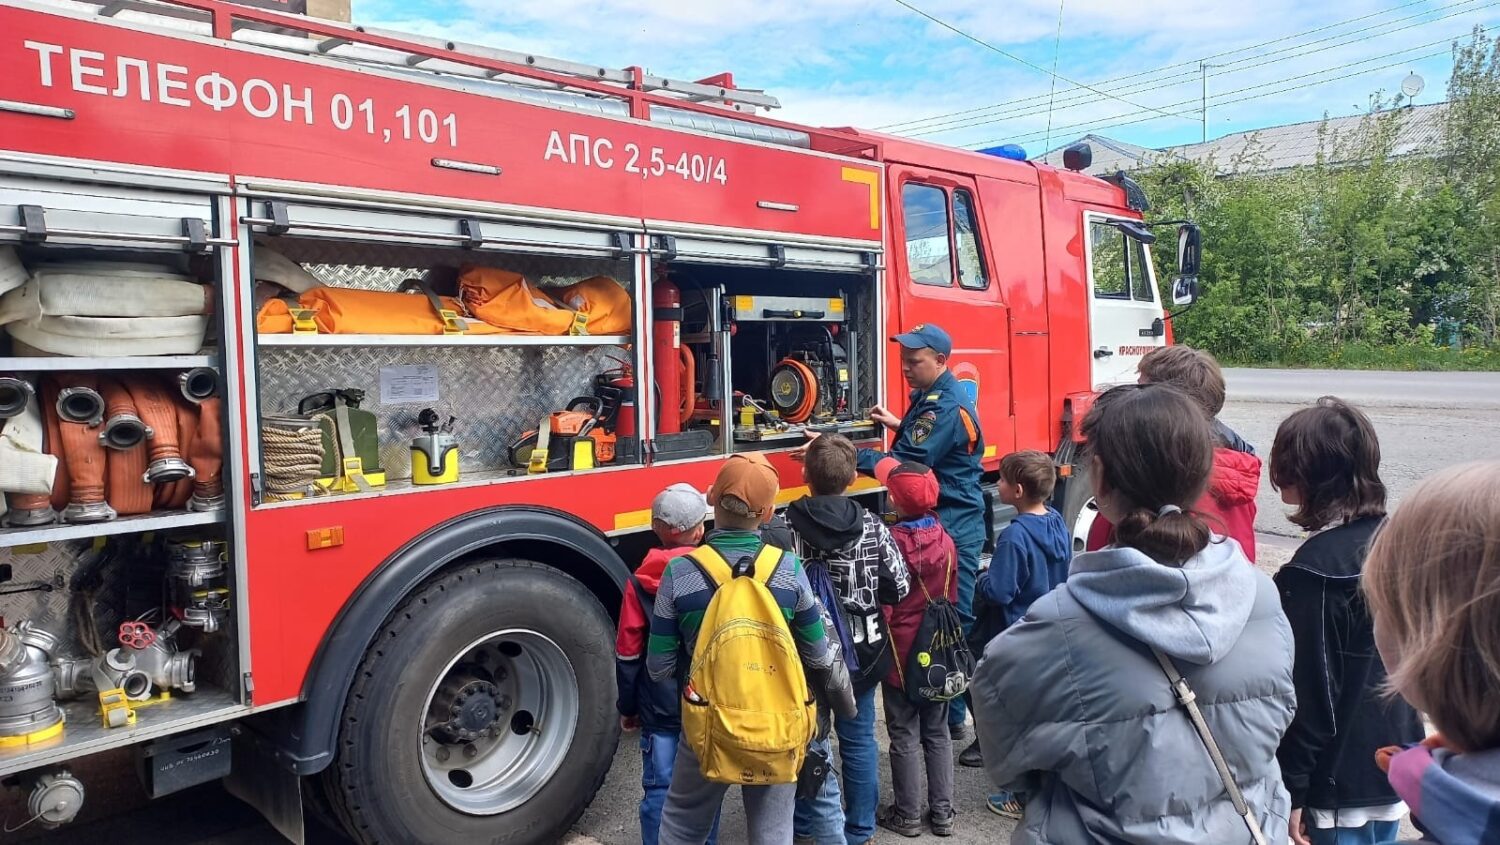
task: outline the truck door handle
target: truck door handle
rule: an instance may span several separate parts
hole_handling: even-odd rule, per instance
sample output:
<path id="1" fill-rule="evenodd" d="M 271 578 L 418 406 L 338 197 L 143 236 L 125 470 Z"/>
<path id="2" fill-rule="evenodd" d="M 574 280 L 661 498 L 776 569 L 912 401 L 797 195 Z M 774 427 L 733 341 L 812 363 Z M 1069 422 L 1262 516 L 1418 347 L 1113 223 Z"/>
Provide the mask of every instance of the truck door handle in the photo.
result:
<path id="1" fill-rule="evenodd" d="M 1096 359 L 1100 359 L 1108 357 L 1112 357 L 1115 353 L 1107 347 L 1101 347 L 1093 351 L 1093 357 Z"/>

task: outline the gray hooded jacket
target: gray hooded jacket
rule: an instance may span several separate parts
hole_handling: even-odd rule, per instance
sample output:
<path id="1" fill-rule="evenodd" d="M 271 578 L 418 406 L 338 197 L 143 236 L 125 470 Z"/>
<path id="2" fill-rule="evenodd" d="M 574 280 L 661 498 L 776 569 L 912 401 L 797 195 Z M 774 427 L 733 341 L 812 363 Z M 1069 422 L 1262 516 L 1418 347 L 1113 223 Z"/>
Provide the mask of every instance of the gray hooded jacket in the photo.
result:
<path id="1" fill-rule="evenodd" d="M 1124 843 L 1233 845 L 1251 840 L 1185 711 L 1179 706 L 1147 642 L 1171 656 L 1196 693 L 1197 700 L 1249 806 L 1254 809 L 1269 843 L 1286 843 L 1290 802 L 1279 772 L 1275 751 L 1295 712 L 1292 635 L 1272 581 L 1249 564 L 1236 543 L 1216 541 L 1179 568 L 1160 565 L 1132 548 L 1113 548 L 1074 557 L 1067 581 L 1034 603 L 1023 620 L 989 643 L 972 687 L 975 716 L 986 767 L 997 785 L 1027 793 L 1026 814 L 1011 843 Z"/>

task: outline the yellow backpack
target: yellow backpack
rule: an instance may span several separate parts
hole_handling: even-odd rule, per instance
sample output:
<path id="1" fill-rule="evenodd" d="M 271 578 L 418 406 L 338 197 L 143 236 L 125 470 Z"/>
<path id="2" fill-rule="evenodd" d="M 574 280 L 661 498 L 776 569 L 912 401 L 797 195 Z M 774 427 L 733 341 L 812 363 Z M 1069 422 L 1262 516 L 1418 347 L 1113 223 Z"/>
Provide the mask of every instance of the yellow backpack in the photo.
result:
<path id="1" fill-rule="evenodd" d="M 808 746 L 816 732 L 815 707 L 788 620 L 767 585 L 785 552 L 772 546 L 762 546 L 745 572 L 737 572 L 716 550 L 705 544 L 688 555 L 715 590 L 700 625 L 685 691 L 682 718 L 684 737 L 699 759 L 704 777 L 709 781 L 747 785 L 795 783 Z"/>

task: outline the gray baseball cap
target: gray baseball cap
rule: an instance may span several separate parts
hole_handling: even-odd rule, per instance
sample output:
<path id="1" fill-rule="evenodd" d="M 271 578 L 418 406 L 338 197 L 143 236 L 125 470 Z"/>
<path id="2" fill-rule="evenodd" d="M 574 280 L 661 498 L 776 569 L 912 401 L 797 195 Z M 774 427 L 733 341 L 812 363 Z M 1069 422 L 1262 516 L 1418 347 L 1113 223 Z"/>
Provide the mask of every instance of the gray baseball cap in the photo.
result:
<path id="1" fill-rule="evenodd" d="M 700 525 L 705 521 L 707 510 L 705 495 L 689 484 L 685 483 L 677 483 L 668 487 L 656 496 L 652 505 L 652 521 L 661 521 L 676 531 L 681 532 L 687 531 Z"/>

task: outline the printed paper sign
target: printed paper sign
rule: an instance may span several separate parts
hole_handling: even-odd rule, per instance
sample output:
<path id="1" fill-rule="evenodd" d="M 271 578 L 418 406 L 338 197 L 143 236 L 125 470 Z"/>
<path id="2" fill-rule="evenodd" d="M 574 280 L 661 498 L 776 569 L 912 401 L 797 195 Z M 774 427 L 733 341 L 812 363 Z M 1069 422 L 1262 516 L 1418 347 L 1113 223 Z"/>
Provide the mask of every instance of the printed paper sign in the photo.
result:
<path id="1" fill-rule="evenodd" d="M 439 398 L 439 367 L 433 364 L 421 364 L 387 367 L 381 367 L 380 372 L 380 395 L 382 404 L 435 403 Z"/>

